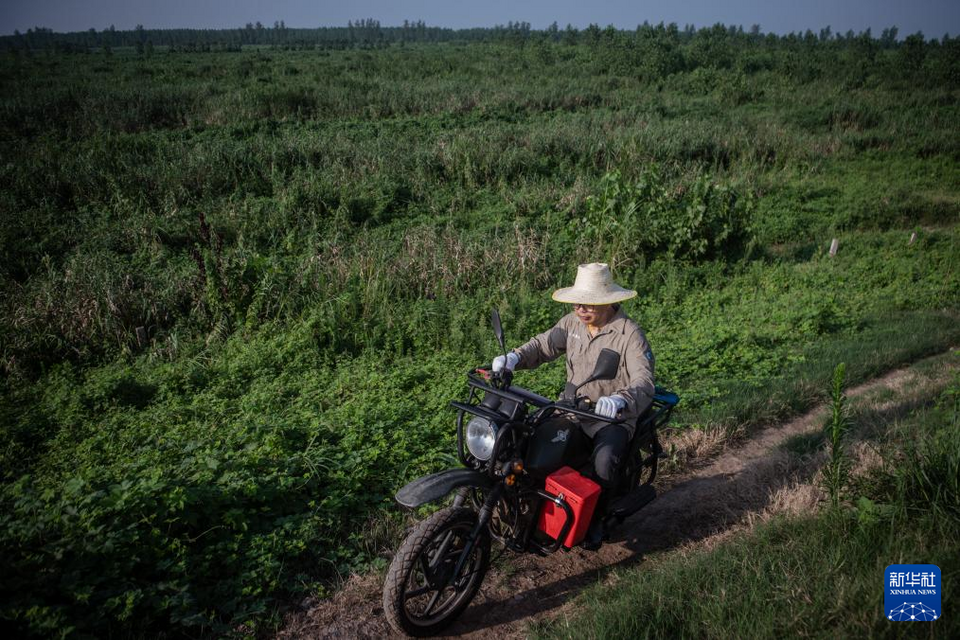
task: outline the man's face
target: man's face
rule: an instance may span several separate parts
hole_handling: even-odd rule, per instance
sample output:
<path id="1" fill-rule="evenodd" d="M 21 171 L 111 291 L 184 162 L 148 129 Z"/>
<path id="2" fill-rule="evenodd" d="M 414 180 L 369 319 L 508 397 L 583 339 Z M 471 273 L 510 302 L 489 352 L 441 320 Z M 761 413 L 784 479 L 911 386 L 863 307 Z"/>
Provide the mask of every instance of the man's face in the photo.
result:
<path id="1" fill-rule="evenodd" d="M 580 321 L 587 325 L 599 326 L 605 323 L 613 314 L 613 310 L 612 305 L 594 305 L 574 304 L 573 308 L 576 315 Z"/>

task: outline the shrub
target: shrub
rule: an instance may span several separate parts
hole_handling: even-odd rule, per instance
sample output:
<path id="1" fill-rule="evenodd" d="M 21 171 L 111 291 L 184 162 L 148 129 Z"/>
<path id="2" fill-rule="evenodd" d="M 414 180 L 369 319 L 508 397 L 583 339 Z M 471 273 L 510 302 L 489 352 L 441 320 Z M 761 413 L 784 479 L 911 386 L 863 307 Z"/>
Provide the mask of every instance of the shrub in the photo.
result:
<path id="1" fill-rule="evenodd" d="M 600 195 L 587 197 L 585 214 L 572 223 L 581 243 L 607 246 L 608 262 L 624 265 L 650 260 L 658 255 L 694 260 L 700 260 L 724 254 L 732 256 L 749 247 L 753 238 L 750 221 L 754 200 L 731 186 L 715 182 L 705 175 L 698 175 L 691 184 L 668 185 L 655 165 L 642 170 L 636 182 L 628 182 L 618 169 L 601 177 Z"/>

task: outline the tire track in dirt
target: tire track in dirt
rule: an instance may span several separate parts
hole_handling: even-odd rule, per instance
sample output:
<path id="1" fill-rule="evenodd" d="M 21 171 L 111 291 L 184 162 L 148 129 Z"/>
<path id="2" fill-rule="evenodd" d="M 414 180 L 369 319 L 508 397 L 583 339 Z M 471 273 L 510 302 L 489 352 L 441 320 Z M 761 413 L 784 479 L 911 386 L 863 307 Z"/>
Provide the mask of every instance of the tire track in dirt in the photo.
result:
<path id="1" fill-rule="evenodd" d="M 444 635 L 474 638 L 523 638 L 530 622 L 553 617 L 562 611 L 569 613 L 572 597 L 586 586 L 606 578 L 612 571 L 642 563 L 647 553 L 693 545 L 712 545 L 756 520 L 772 513 L 808 511 L 815 508 L 821 495 L 810 483 L 822 463 L 822 456 L 795 456 L 781 448 L 789 439 L 819 431 L 828 413 L 825 405 L 791 421 L 761 429 L 746 440 L 657 484 L 659 497 L 613 532 L 612 539 L 595 553 L 577 548 L 546 557 L 506 552 L 490 570 L 476 599 Z M 288 615 L 277 638 L 373 638 L 398 637 L 386 623 L 381 603 L 382 575 L 370 574 L 351 577 L 337 594 L 323 601 L 305 602 L 302 610 Z M 850 389 L 845 394 L 852 399 L 883 389 L 900 390 L 917 376 L 906 367 Z"/>

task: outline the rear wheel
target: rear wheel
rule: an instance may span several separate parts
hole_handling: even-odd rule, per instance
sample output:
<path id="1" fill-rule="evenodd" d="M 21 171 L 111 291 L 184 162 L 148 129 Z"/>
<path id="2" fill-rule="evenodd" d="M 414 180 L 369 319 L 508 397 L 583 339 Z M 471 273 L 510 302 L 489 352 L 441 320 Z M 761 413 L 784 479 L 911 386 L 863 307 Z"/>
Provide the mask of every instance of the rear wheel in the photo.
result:
<path id="1" fill-rule="evenodd" d="M 472 509 L 451 507 L 439 511 L 416 527 L 406 539 L 394 558 L 387 573 L 383 596 L 384 612 L 394 630 L 414 636 L 425 636 L 434 634 L 450 624 L 469 604 L 479 589 L 490 561 L 490 537 L 484 530 L 456 573 L 456 567 L 466 547 L 467 541 L 477 522 L 477 514 Z"/>
<path id="2" fill-rule="evenodd" d="M 629 493 L 640 486 L 652 484 L 656 477 L 661 448 L 655 434 L 651 439 L 638 447 L 635 458 L 630 461 L 630 466 L 625 472 L 626 483 L 620 487 L 623 494 Z"/>

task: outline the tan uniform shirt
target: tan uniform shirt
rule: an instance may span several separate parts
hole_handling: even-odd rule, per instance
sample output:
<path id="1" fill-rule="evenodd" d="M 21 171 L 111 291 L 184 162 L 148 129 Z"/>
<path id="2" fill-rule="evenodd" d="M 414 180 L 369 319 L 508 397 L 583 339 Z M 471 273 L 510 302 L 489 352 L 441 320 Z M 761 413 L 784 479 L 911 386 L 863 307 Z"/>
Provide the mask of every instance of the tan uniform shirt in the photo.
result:
<path id="1" fill-rule="evenodd" d="M 591 399 L 594 403 L 602 396 L 619 395 L 628 403 L 620 415 L 632 437 L 637 417 L 643 413 L 650 404 L 655 391 L 654 382 L 654 356 L 643 332 L 621 309 L 594 336 L 590 336 L 586 326 L 572 313 L 561 318 L 555 326 L 514 350 L 520 358 L 517 369 L 532 369 L 565 353 L 567 381 L 576 385 L 589 378 L 595 367 L 598 356 L 603 348 L 610 348 L 620 354 L 619 368 L 615 379 L 595 381 L 583 386 L 578 393 Z M 607 422 L 591 422 L 582 425 L 584 432 L 592 438 Z"/>

